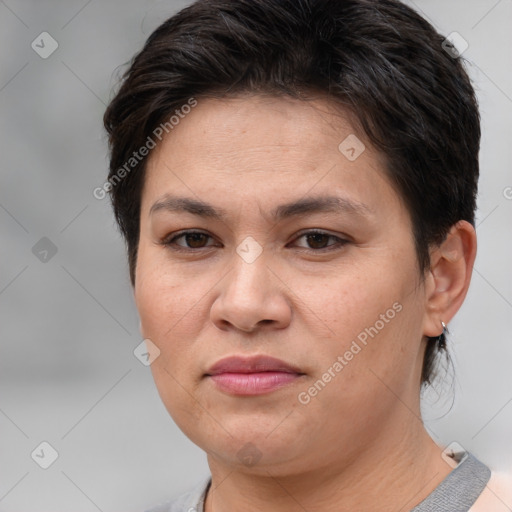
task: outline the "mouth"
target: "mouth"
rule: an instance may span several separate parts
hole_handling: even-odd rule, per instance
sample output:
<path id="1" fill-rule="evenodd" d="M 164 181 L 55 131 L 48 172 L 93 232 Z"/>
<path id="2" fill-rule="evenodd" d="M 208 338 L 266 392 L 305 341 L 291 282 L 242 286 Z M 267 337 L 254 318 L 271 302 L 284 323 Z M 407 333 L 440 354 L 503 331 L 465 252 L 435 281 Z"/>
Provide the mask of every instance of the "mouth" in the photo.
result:
<path id="1" fill-rule="evenodd" d="M 232 395 L 246 395 L 251 396 L 269 393 L 281 388 L 294 382 L 305 374 L 295 366 L 278 359 L 267 356 L 256 356 L 250 357 L 232 356 L 220 360 L 211 367 L 205 375 L 219 390 Z"/>

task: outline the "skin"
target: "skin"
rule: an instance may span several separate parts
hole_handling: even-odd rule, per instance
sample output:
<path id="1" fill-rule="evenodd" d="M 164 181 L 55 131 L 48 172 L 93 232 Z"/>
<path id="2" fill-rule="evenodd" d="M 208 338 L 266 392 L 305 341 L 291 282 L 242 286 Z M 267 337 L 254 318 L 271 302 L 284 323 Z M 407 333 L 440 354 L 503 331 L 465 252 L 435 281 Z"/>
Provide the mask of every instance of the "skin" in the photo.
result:
<path id="1" fill-rule="evenodd" d="M 205 504 L 206 512 L 271 511 L 408 510 L 425 498 L 452 469 L 440 456 L 441 450 L 423 428 L 420 415 L 420 378 L 426 336 L 438 336 L 462 304 L 468 288 L 476 252 L 476 238 L 473 226 L 462 220 L 454 226 L 442 246 L 431 249 L 431 269 L 420 279 L 410 216 L 385 174 L 382 158 L 360 132 L 322 97 L 308 102 L 284 98 L 246 95 L 228 99 L 198 99 L 198 104 L 150 155 L 142 197 L 140 239 L 134 294 L 141 321 L 142 334 L 158 347 L 161 355 L 150 365 L 162 401 L 182 431 L 206 452 L 213 480 Z M 236 354 L 273 356 L 299 367 L 304 375 L 272 393 L 256 396 L 234 396 L 220 391 L 204 373 L 219 359 Z M 310 212 L 275 222 L 269 214 L 278 205 L 317 195 L 336 195 L 367 205 L 366 217 L 347 212 Z M 300 402 L 297 397 L 317 382 L 365 328 L 372 326 L 397 302 L 402 308 L 307 405 Z M 167 194 L 199 199 L 225 211 L 226 217 L 219 220 L 184 212 L 149 209 Z M 355 161 L 349 161 L 337 147 L 349 134 L 355 134 L 367 147 Z M 250 235 L 264 250 L 252 263 L 245 261 L 235 250 Z M 206 232 L 207 237 L 175 239 L 173 247 L 162 243 L 185 228 Z M 328 236 L 312 239 L 301 235 L 314 228 L 349 242 L 342 244 Z M 249 463 L 240 456 L 247 442 L 255 462 Z"/>

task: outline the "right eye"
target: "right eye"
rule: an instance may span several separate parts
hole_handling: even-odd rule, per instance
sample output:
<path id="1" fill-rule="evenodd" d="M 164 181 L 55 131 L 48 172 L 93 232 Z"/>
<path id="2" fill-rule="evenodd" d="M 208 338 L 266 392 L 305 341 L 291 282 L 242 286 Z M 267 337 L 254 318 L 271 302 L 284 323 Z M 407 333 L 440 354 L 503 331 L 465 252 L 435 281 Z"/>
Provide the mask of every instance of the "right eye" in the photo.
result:
<path id="1" fill-rule="evenodd" d="M 161 243 L 164 246 L 177 251 L 186 251 L 191 252 L 198 249 L 202 249 L 214 246 L 212 245 L 204 245 L 209 239 L 214 240 L 209 234 L 201 231 L 193 231 L 190 230 L 184 231 L 166 237 Z M 185 243 L 178 243 L 178 240 L 181 240 Z"/>

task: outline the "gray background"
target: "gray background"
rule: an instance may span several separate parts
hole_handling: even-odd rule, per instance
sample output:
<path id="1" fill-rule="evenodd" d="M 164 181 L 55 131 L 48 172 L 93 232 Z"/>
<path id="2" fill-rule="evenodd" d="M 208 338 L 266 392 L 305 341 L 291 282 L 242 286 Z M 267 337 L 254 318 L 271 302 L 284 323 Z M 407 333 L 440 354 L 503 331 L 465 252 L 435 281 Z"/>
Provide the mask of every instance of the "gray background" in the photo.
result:
<path id="1" fill-rule="evenodd" d="M 123 243 L 115 228 L 108 201 L 94 199 L 92 190 L 103 183 L 107 170 L 106 143 L 100 120 L 116 80 L 116 67 L 130 59 L 160 22 L 188 2 L 144 0 L 108 1 L 0 0 L 0 98 L 1 120 L 0 157 L 1 172 L 0 205 L 1 236 L 0 297 L 1 351 L 0 364 L 0 511 L 139 511 L 188 488 L 209 471 L 203 454 L 176 428 L 160 401 L 148 369 L 132 355 L 141 338 L 129 283 Z M 512 175 L 511 171 L 512 95 L 512 0 L 417 0 L 411 3 L 445 34 L 457 31 L 470 43 L 465 55 L 480 99 L 483 129 L 478 224 L 479 251 L 470 291 L 462 309 L 451 324 L 450 345 L 457 370 L 453 393 L 448 385 L 426 396 L 424 409 L 429 429 L 441 445 L 456 441 L 495 468 L 512 468 L 511 426 L 512 422 L 512 283 L 510 269 L 512 258 Z M 30 454 L 44 440 L 58 450 L 59 458 L 46 471 L 37 465 Z M 45 60 L 30 47 L 43 30 L 49 32 L 60 46 Z M 58 252 L 41 262 L 41 245 L 34 247 L 43 236 L 51 240 Z"/>

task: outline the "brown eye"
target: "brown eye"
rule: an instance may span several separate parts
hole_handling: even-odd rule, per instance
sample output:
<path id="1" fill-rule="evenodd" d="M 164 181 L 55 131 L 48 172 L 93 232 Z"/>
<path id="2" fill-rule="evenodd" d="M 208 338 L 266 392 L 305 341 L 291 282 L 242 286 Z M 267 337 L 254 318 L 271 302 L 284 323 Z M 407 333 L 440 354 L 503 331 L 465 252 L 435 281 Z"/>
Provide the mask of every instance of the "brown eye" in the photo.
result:
<path id="1" fill-rule="evenodd" d="M 161 242 L 161 244 L 172 249 L 180 251 L 199 249 L 211 247 L 213 244 L 208 242 L 214 239 L 206 233 L 197 231 L 185 231 L 173 236 L 168 237 Z"/>
<path id="2" fill-rule="evenodd" d="M 184 238 L 190 248 L 199 248 L 204 247 L 204 245 L 209 237 L 209 236 L 203 233 L 190 233 L 184 235 Z"/>
<path id="3" fill-rule="evenodd" d="M 314 249 L 321 249 L 326 247 L 331 236 L 326 234 L 320 233 L 315 233 L 306 235 L 307 243 Z"/>
<path id="4" fill-rule="evenodd" d="M 295 241 L 295 244 L 299 247 L 307 251 L 314 252 L 324 252 L 340 248 L 349 242 L 349 241 L 323 231 L 308 231 L 299 236 Z M 296 243 L 300 240 L 305 241 L 301 243 Z"/>

